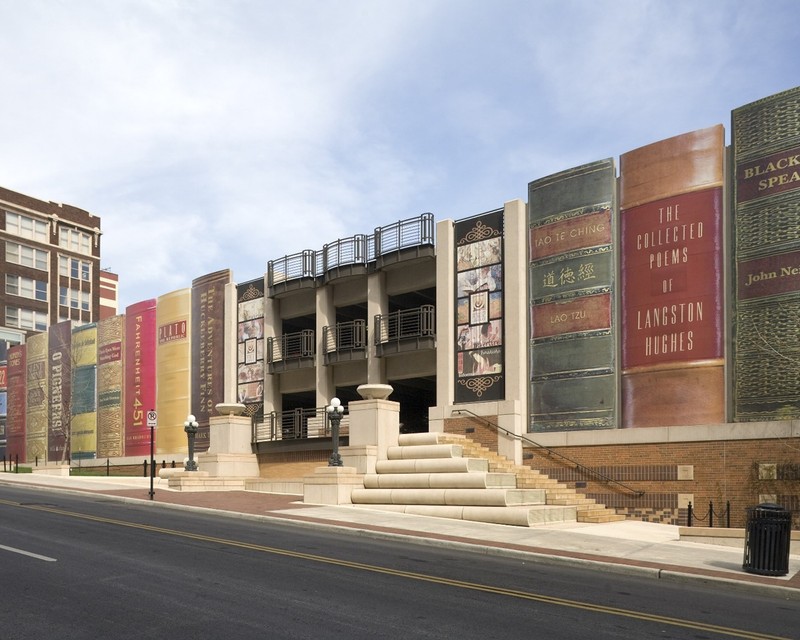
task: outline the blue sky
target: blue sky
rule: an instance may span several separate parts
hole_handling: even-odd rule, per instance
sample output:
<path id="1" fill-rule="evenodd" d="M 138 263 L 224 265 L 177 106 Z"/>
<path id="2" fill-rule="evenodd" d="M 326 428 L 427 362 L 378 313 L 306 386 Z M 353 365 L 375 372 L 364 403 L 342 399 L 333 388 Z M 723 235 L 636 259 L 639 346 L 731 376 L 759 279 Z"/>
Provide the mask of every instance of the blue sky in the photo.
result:
<path id="1" fill-rule="evenodd" d="M 120 275 L 120 307 L 190 285 L 192 278 L 227 267 L 239 282 L 262 276 L 268 261 L 429 211 L 439 220 L 473 215 L 525 196 L 529 181 L 584 163 L 611 157 L 670 136 L 721 123 L 729 134 L 731 109 L 800 84 L 797 45 L 800 3 L 794 1 L 500 0 L 291 0 L 0 0 L 0 144 L 0 185 L 41 199 L 66 202 L 102 217 L 102 265 Z"/>

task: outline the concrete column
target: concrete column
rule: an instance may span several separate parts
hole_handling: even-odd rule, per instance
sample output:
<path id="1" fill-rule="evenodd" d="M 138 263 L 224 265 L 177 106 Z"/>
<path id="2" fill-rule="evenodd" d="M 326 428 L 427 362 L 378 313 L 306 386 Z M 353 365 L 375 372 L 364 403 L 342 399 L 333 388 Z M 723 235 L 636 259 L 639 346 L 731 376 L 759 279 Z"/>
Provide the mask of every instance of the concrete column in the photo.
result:
<path id="1" fill-rule="evenodd" d="M 335 394 L 335 387 L 333 375 L 333 368 L 324 365 L 324 357 L 325 351 L 323 337 L 325 326 L 335 327 L 336 317 L 333 286 L 325 285 L 316 289 L 315 296 L 316 333 L 315 337 L 316 345 L 315 371 L 316 407 L 328 406 L 330 400 Z"/>
<path id="2" fill-rule="evenodd" d="M 238 318 L 237 287 L 235 283 L 229 283 L 225 285 L 224 302 L 224 343 L 226 347 L 224 351 L 224 372 L 231 374 L 224 376 L 223 387 L 223 398 L 225 403 L 233 403 L 237 401 L 238 381 L 238 355 L 236 346 L 238 342 Z"/>
<path id="3" fill-rule="evenodd" d="M 367 384 L 381 384 L 386 382 L 385 373 L 385 364 L 382 358 L 377 357 L 376 352 L 374 329 L 376 316 L 389 314 L 389 303 L 386 288 L 386 277 L 384 272 L 378 271 L 368 275 L 367 283 L 367 332 L 368 336 L 367 359 Z"/>
<path id="4" fill-rule="evenodd" d="M 528 401 L 529 391 L 528 358 L 529 349 L 528 338 L 528 300 L 527 215 L 525 203 L 519 199 L 504 204 L 504 280 L 504 312 L 505 402 L 500 404 L 502 410 L 498 413 L 499 425 L 520 436 L 527 432 Z M 522 461 L 522 442 L 498 433 L 498 451 L 519 465 Z"/>
<path id="5" fill-rule="evenodd" d="M 264 336 L 265 354 L 264 369 L 265 373 L 264 384 L 264 412 L 265 416 L 273 411 L 279 411 L 281 408 L 279 382 L 279 375 L 274 375 L 269 373 L 267 350 L 268 346 L 267 342 L 269 337 L 279 337 L 282 331 L 280 307 L 280 300 L 267 297 L 265 297 L 264 320 Z M 265 281 L 265 293 L 269 293 Z"/>
<path id="6" fill-rule="evenodd" d="M 429 432 L 440 432 L 444 431 L 444 418 L 450 416 L 446 408 L 452 406 L 454 399 L 456 325 L 455 318 L 455 267 L 454 222 L 450 220 L 444 220 L 437 223 L 436 242 L 436 328 L 437 347 L 436 352 L 436 377 L 437 405 L 429 410 Z"/>

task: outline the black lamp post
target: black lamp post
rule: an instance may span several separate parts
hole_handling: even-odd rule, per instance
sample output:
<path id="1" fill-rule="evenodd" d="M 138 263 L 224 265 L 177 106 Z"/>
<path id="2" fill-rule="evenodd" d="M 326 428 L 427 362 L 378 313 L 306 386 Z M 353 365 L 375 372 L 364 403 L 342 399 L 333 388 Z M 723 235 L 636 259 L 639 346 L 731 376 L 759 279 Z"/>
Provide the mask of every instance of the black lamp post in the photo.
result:
<path id="1" fill-rule="evenodd" d="M 339 428 L 344 408 L 338 398 L 334 397 L 326 408 L 332 428 L 333 451 L 329 459 L 328 467 L 344 466 L 339 452 Z"/>
<path id="2" fill-rule="evenodd" d="M 190 414 L 184 424 L 184 429 L 187 434 L 188 440 L 189 459 L 185 466 L 185 471 L 197 471 L 197 464 L 194 459 L 194 449 L 195 437 L 199 426 L 194 415 Z"/>

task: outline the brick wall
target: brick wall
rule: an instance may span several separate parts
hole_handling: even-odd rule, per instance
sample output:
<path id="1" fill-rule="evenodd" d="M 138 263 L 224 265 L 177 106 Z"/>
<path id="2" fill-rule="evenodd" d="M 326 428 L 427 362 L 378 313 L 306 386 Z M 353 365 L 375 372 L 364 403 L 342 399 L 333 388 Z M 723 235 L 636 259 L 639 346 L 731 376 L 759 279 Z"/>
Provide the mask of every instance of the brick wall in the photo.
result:
<path id="1" fill-rule="evenodd" d="M 763 502 L 775 502 L 793 511 L 793 528 L 800 528 L 800 438 L 775 438 L 634 444 L 611 444 L 551 447 L 555 452 L 575 462 L 568 462 L 537 447 L 524 447 L 523 463 L 575 488 L 598 501 L 634 519 L 672 524 L 687 525 L 689 499 L 693 505 L 695 526 L 709 526 L 709 504 L 713 502 L 713 526 L 726 526 L 726 507 L 729 502 L 731 527 L 743 527 L 747 517 L 747 508 Z M 497 452 L 497 437 L 493 428 L 474 418 L 453 418 L 445 421 L 445 432 L 464 434 Z M 576 463 L 626 486 L 596 480 L 592 474 L 576 467 Z M 492 416 L 486 416 L 487 422 L 497 422 Z M 645 492 L 639 498 L 635 494 L 638 490 Z"/>

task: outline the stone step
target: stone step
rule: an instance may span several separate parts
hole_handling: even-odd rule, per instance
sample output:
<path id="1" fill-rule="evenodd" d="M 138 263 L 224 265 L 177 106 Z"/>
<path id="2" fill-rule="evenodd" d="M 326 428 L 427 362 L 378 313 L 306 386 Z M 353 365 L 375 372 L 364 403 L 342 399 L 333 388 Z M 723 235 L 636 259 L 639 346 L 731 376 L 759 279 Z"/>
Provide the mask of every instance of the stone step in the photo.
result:
<path id="1" fill-rule="evenodd" d="M 480 506 L 429 505 L 407 504 L 356 504 L 355 507 L 404 513 L 411 515 L 457 519 L 478 522 L 530 527 L 538 525 L 561 522 L 577 522 L 577 515 L 575 509 L 570 507 L 532 506 L 520 506 L 502 507 Z"/>
<path id="2" fill-rule="evenodd" d="M 593 506 L 596 504 L 594 500 L 590 498 L 588 498 L 575 494 L 568 496 L 561 495 L 557 496 L 551 496 L 549 491 L 547 493 L 547 504 L 558 505 Z"/>
<path id="3" fill-rule="evenodd" d="M 353 504 L 388 504 L 427 505 L 492 506 L 545 505 L 546 496 L 544 490 L 492 489 L 392 489 L 365 489 L 354 488 L 350 497 Z"/>
<path id="4" fill-rule="evenodd" d="M 494 488 L 516 489 L 516 477 L 512 474 L 503 474 L 483 472 L 441 473 L 381 473 L 364 475 L 364 487 L 368 489 L 383 488 L 467 488 L 475 489 Z"/>
<path id="5" fill-rule="evenodd" d="M 432 458 L 388 460 L 378 460 L 375 466 L 377 474 L 404 474 L 427 473 L 456 473 L 489 472 L 488 463 L 485 459 L 458 457 L 460 458 Z"/>
<path id="6" fill-rule="evenodd" d="M 622 521 L 626 520 L 626 515 L 618 514 L 612 512 L 604 513 L 598 513 L 584 514 L 578 511 L 577 516 L 577 521 L 583 523 L 590 523 L 597 524 L 602 523 Z"/>
<path id="7" fill-rule="evenodd" d="M 396 446 L 388 447 L 387 452 L 387 458 L 390 460 L 415 459 L 432 458 L 457 458 L 462 457 L 463 451 L 461 446 L 450 444 L 430 444 L 426 445 L 406 446 Z"/>

